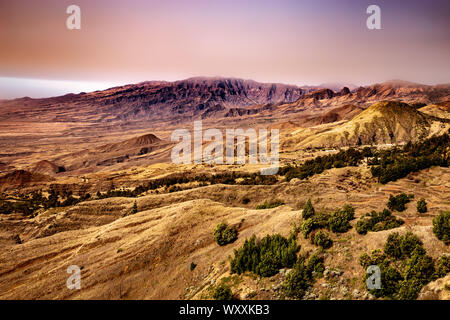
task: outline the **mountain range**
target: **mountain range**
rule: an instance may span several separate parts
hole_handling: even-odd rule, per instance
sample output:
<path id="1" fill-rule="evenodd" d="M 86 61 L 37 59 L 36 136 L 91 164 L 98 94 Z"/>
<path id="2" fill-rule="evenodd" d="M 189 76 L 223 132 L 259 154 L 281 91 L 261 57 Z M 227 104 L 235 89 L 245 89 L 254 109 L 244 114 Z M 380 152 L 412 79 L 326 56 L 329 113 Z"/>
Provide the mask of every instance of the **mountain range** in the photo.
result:
<path id="1" fill-rule="evenodd" d="M 250 80 L 227 78 L 191 78 L 174 82 L 145 82 L 127 85 L 89 93 L 69 94 L 63 96 L 41 99 L 22 98 L 0 102 L 0 121 L 37 120 L 44 122 L 63 122 L 80 121 L 108 123 L 118 121 L 138 121 L 147 120 L 168 122 L 174 124 L 195 119 L 239 117 L 257 114 L 275 116 L 307 111 L 312 112 L 322 111 L 347 104 L 355 104 L 366 107 L 375 102 L 395 99 L 405 102 L 424 103 L 428 104 L 450 100 L 450 84 L 430 86 L 401 81 L 391 81 L 351 90 L 346 86 L 337 92 L 327 88 L 304 86 L 306 87 L 272 83 L 260 83 Z"/>

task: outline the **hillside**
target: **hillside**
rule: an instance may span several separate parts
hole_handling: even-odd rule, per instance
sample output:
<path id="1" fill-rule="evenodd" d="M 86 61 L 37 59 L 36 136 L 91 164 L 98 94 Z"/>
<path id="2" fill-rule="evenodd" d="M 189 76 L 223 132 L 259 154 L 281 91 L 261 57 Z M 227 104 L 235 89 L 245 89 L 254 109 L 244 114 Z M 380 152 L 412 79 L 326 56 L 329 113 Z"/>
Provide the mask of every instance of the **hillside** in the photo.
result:
<path id="1" fill-rule="evenodd" d="M 297 143 L 303 147 L 333 147 L 359 145 L 384 144 L 388 144 L 401 143 L 409 141 L 416 141 L 444 131 L 449 127 L 449 123 L 444 122 L 429 116 L 404 103 L 392 101 L 386 101 L 372 105 L 349 121 L 300 139 Z M 295 134 L 291 140 L 295 142 L 296 136 Z"/>
<path id="2" fill-rule="evenodd" d="M 367 171 L 360 168 L 342 168 L 330 170 L 307 181 L 286 183 L 270 186 L 238 186 L 218 185 L 171 193 L 149 195 L 137 198 L 115 198 L 87 201 L 72 207 L 48 211 L 26 219 L 13 215 L 0 217 L 0 240 L 4 249 L 0 253 L 0 298 L 5 299 L 188 299 L 211 298 L 211 292 L 215 285 L 228 279 L 235 295 L 241 299 L 278 299 L 280 295 L 279 285 L 288 269 L 272 277 L 259 279 L 249 274 L 231 275 L 228 257 L 253 234 L 261 236 L 278 232 L 287 237 L 293 223 L 302 223 L 302 211 L 297 209 L 297 203 L 312 198 L 316 209 L 330 210 L 349 202 L 355 207 L 357 219 L 370 210 L 383 208 L 390 194 L 405 191 L 413 193 L 416 198 L 425 197 L 429 205 L 429 213 L 419 216 L 413 204 L 408 205 L 407 211 L 395 214 L 405 220 L 405 225 L 395 229 L 360 235 L 353 228 L 345 234 L 333 234 L 334 246 L 324 254 L 326 267 L 331 275 L 318 279 L 304 299 L 372 299 L 361 280 L 365 271 L 359 264 L 359 255 L 381 247 L 391 232 L 411 230 L 419 236 L 429 254 L 435 259 L 449 249 L 432 234 L 431 220 L 442 210 L 449 210 L 447 189 L 450 173 L 448 168 L 435 168 L 415 174 L 414 179 L 406 178 L 380 187 L 368 177 Z M 221 247 L 213 239 L 213 228 L 223 220 L 239 228 L 239 236 L 237 242 Z M 82 290 L 70 290 L 66 289 L 67 267 L 75 264 L 82 268 Z M 266 199 L 271 199 L 274 193 L 285 201 L 287 205 L 265 210 L 254 210 L 255 206 Z M 298 242 L 303 252 L 310 254 L 318 249 L 300 235 Z M 128 215 L 135 200 L 139 209 L 138 214 Z M 244 197 L 251 199 L 247 205 L 241 204 Z M 189 269 L 192 261 L 198 266 L 193 270 Z M 18 244 L 15 235 L 19 235 L 22 243 Z"/>

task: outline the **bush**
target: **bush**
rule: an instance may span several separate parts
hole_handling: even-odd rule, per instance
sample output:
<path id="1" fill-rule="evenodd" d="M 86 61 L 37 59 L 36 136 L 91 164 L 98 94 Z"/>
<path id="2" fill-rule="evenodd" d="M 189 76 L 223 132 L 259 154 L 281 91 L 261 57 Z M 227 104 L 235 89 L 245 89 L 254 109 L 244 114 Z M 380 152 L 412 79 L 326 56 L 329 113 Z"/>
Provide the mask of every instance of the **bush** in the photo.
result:
<path id="1" fill-rule="evenodd" d="M 442 255 L 438 260 L 436 263 L 435 270 L 435 278 L 440 278 L 445 277 L 449 272 L 450 274 L 450 256 L 448 255 Z"/>
<path id="2" fill-rule="evenodd" d="M 280 200 L 275 200 L 268 202 L 267 200 L 262 204 L 258 205 L 256 208 L 257 210 L 266 209 L 274 208 L 286 204 Z"/>
<path id="3" fill-rule="evenodd" d="M 234 242 L 238 237 L 238 232 L 236 229 L 229 226 L 225 223 L 219 223 L 216 227 L 214 231 L 214 238 L 217 243 L 221 246 Z"/>
<path id="4" fill-rule="evenodd" d="M 400 259 L 402 257 L 402 253 L 401 246 L 402 238 L 398 232 L 394 232 L 389 235 L 387 239 L 385 244 L 384 249 L 385 254 L 396 259 Z"/>
<path id="5" fill-rule="evenodd" d="M 412 280 L 404 280 L 399 283 L 398 292 L 396 296 L 397 299 L 402 300 L 416 300 L 423 286 L 421 282 L 419 280 L 415 279 L 410 279 Z"/>
<path id="6" fill-rule="evenodd" d="M 317 246 L 319 246 L 323 248 L 324 249 L 330 248 L 332 246 L 333 242 L 326 233 L 321 230 L 312 235 L 311 238 L 311 243 Z"/>
<path id="7" fill-rule="evenodd" d="M 302 216 L 304 220 L 305 220 L 312 217 L 315 213 L 315 210 L 311 202 L 311 198 L 310 200 L 309 198 L 303 209 Z"/>
<path id="8" fill-rule="evenodd" d="M 232 298 L 232 292 L 230 287 L 224 283 L 221 283 L 220 285 L 216 287 L 213 294 L 213 298 L 216 300 L 231 300 Z"/>
<path id="9" fill-rule="evenodd" d="M 422 242 L 416 235 L 409 231 L 401 237 L 401 241 L 400 246 L 403 258 L 404 257 L 410 258 L 415 250 L 419 247 L 421 251 L 425 251 L 424 250 L 422 246 L 423 244 Z"/>
<path id="10" fill-rule="evenodd" d="M 403 271 L 403 275 L 405 280 L 415 280 L 419 281 L 424 285 L 434 278 L 435 272 L 435 268 L 433 259 L 430 256 L 426 255 L 426 251 L 421 247 L 417 247 L 414 251 L 411 258 L 405 262 L 405 265 Z"/>
<path id="11" fill-rule="evenodd" d="M 389 210 L 385 209 L 380 212 L 373 211 L 367 214 L 358 221 L 355 226 L 356 230 L 359 234 L 365 234 L 370 231 L 374 231 L 374 232 L 396 228 L 404 224 L 404 220 L 395 218 Z"/>
<path id="12" fill-rule="evenodd" d="M 437 217 L 433 218 L 433 232 L 439 240 L 442 240 L 446 245 L 450 244 L 450 211 L 445 211 L 447 212 L 441 212 Z"/>
<path id="13" fill-rule="evenodd" d="M 426 213 L 427 211 L 427 204 L 424 198 L 421 198 L 421 199 L 417 201 L 417 212 L 420 213 Z"/>
<path id="14" fill-rule="evenodd" d="M 306 239 L 311 232 L 317 229 L 326 228 L 330 227 L 329 226 L 329 215 L 324 213 L 318 213 L 313 216 L 303 221 L 300 228 L 305 239 Z"/>
<path id="15" fill-rule="evenodd" d="M 304 295 L 306 291 L 311 285 L 312 281 L 309 275 L 308 269 L 305 265 L 304 259 L 299 259 L 296 263 L 292 272 L 288 274 L 285 281 L 283 282 L 282 287 L 283 292 L 288 296 L 294 298 L 301 299 Z"/>
<path id="16" fill-rule="evenodd" d="M 380 268 L 381 274 L 381 289 L 370 290 L 371 293 L 377 297 L 387 297 L 397 299 L 405 299 L 407 300 L 416 299 L 422 287 L 439 276 L 450 270 L 450 259 L 444 256 L 435 263 L 432 258 L 428 256 L 419 238 L 410 231 L 402 235 L 396 232 L 389 235 L 384 246 L 384 253 L 379 250 L 374 250 L 371 255 L 367 254 L 360 255 L 360 264 L 365 268 L 371 265 L 376 265 Z M 367 280 L 368 275 L 366 273 L 362 279 Z"/>
<path id="17" fill-rule="evenodd" d="M 405 210 L 406 208 L 406 204 L 411 201 L 411 199 L 415 197 L 412 195 L 406 195 L 405 193 L 401 193 L 400 195 L 394 196 L 390 195 L 389 200 L 387 205 L 389 209 L 393 211 L 397 211 L 401 212 Z"/>
<path id="18" fill-rule="evenodd" d="M 329 225 L 329 227 L 333 232 L 338 233 L 342 233 L 347 232 L 350 228 L 351 230 L 351 226 L 349 222 L 350 221 L 354 219 L 354 208 L 348 205 L 346 205 L 341 209 L 339 209 L 334 212 L 331 216 L 328 221 Z"/>
<path id="19" fill-rule="evenodd" d="M 240 274 L 246 271 L 250 271 L 260 276 L 267 277 L 273 276 L 282 268 L 291 268 L 294 264 L 296 260 L 296 254 L 299 249 L 296 236 L 293 232 L 288 239 L 285 238 L 278 234 L 267 235 L 258 242 L 255 235 L 245 241 L 242 247 L 237 250 L 234 250 L 234 258 L 230 260 L 231 272 L 234 273 Z"/>
<path id="20" fill-rule="evenodd" d="M 313 277 L 313 273 L 315 273 L 316 277 L 322 277 L 325 270 L 324 262 L 324 258 L 316 252 L 309 259 L 307 267 L 311 277 Z"/>

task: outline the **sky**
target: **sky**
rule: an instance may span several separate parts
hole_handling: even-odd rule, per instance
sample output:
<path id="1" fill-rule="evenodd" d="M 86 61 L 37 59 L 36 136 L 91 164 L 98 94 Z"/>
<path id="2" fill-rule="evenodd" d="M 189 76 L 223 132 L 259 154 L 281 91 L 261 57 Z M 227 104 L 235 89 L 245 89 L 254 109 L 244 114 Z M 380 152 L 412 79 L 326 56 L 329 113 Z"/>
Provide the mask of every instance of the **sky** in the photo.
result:
<path id="1" fill-rule="evenodd" d="M 64 94 L 69 92 L 92 91 L 122 84 L 153 80 L 177 80 L 195 76 L 220 76 L 304 85 L 339 82 L 363 85 L 394 79 L 399 79 L 428 84 L 450 83 L 450 1 L 379 0 L 220 0 L 130 0 L 126 1 L 102 0 L 56 0 L 50 1 L 0 0 L 0 99 L 25 96 L 40 97 Z M 65 26 L 68 15 L 65 8 L 76 3 L 81 9 L 81 30 L 70 30 Z M 373 3 L 381 8 L 381 30 L 368 30 L 366 8 Z"/>

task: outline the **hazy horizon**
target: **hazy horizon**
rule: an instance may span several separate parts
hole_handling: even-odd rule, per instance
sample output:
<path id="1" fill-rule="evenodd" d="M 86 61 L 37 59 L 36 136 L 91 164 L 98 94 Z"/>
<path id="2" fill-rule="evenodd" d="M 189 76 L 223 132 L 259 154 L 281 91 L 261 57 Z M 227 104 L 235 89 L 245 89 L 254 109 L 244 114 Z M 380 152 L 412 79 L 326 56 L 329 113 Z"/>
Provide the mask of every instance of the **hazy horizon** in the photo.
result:
<path id="1" fill-rule="evenodd" d="M 59 96 L 72 93 L 77 94 L 83 92 L 91 92 L 109 89 L 115 87 L 133 84 L 137 84 L 142 82 L 161 81 L 173 82 L 185 80 L 192 78 L 228 78 L 243 79 L 238 77 L 212 76 L 201 76 L 197 76 L 181 79 L 154 79 L 126 82 L 100 82 L 84 81 L 62 80 L 38 79 L 19 78 L 7 77 L 0 77 L 0 99 L 7 100 L 27 97 L 36 99 L 41 98 L 47 98 Z M 313 83 L 294 83 L 275 81 L 258 81 L 258 79 L 244 79 L 245 80 L 251 80 L 262 83 L 277 83 L 302 87 L 311 86 L 337 85 L 342 86 L 368 86 L 380 83 L 401 80 L 399 81 L 414 82 L 404 79 L 387 79 L 384 81 L 369 83 L 329 82 Z M 419 83 L 417 84 L 430 85 L 448 84 L 446 83 Z"/>

